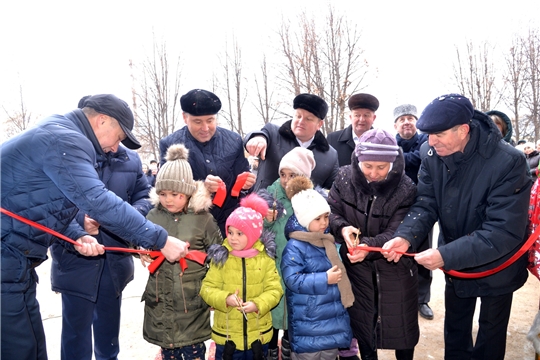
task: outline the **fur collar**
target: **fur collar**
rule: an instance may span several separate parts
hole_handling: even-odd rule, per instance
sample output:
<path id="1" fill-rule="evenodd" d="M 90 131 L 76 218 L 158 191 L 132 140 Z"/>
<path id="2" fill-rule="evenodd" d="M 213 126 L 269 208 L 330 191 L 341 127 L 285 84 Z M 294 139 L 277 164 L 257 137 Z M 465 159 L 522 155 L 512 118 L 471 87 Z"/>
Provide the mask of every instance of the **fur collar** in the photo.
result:
<path id="1" fill-rule="evenodd" d="M 309 147 L 309 149 L 315 149 L 322 152 L 326 152 L 329 151 L 330 147 L 325 137 L 319 129 L 315 135 L 312 143 Z M 294 134 L 291 127 L 292 121 L 293 120 L 289 120 L 282 125 L 279 129 L 279 134 L 286 139 L 293 141 L 297 144 L 296 136 Z"/>
<path id="2" fill-rule="evenodd" d="M 203 181 L 195 181 L 196 190 L 190 199 L 188 206 L 188 211 L 192 211 L 195 213 L 204 212 L 208 212 L 212 206 L 212 197 L 210 192 L 206 188 Z M 159 201 L 159 197 L 154 187 L 150 192 L 150 200 L 154 207 L 164 210 Z"/>

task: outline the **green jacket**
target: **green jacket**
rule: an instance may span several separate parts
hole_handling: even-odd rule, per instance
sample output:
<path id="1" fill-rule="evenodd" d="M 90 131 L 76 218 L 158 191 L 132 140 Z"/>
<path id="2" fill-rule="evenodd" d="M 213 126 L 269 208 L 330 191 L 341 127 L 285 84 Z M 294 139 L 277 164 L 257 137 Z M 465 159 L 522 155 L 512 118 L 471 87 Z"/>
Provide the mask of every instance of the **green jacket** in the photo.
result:
<path id="1" fill-rule="evenodd" d="M 213 260 L 210 264 L 210 268 L 202 284 L 201 296 L 214 310 L 212 337 L 216 344 L 223 346 L 228 339 L 234 341 L 237 350 L 245 351 L 250 349 L 253 342 L 260 339 L 263 345 L 271 340 L 273 334 L 270 310 L 278 304 L 283 292 L 274 259 L 267 255 L 263 243 L 259 240 L 254 244 L 253 249 L 259 250 L 259 254 L 252 258 L 241 258 L 229 254 L 222 266 L 217 265 Z M 258 313 L 247 313 L 248 322 L 244 319 L 243 314 L 234 307 L 227 307 L 225 299 L 235 292 L 239 290 L 238 296 L 245 301 L 252 301 L 257 305 Z M 231 248 L 225 239 L 223 246 L 230 252 Z"/>
<path id="2" fill-rule="evenodd" d="M 293 213 L 291 202 L 288 198 L 280 182 L 278 178 L 274 183 L 267 188 L 267 190 L 276 200 L 282 202 L 285 212 L 281 217 L 273 222 L 268 222 L 265 218 L 264 223 L 264 228 L 275 233 L 276 253 L 276 264 L 280 277 L 282 277 L 281 268 L 282 254 L 287 242 L 284 232 L 284 229 L 288 219 Z M 271 311 L 272 316 L 273 328 L 287 330 L 287 314 L 285 296 L 283 296 L 278 305 Z M 281 283 L 283 291 L 285 291 L 285 285 L 281 279 Z"/>
<path id="3" fill-rule="evenodd" d="M 208 340 L 211 336 L 210 315 L 210 310 L 208 306 L 199 295 L 202 281 L 207 271 L 207 267 L 186 259 L 188 267 L 182 275 L 180 266 L 178 262 L 172 263 L 164 261 L 154 274 L 150 274 L 142 299 L 145 303 L 143 330 L 143 337 L 150 343 L 169 349 L 195 344 Z M 222 244 L 222 236 L 216 221 L 208 211 L 212 200 L 201 182 L 197 181 L 197 190 L 190 200 L 187 213 L 170 213 L 159 204 L 148 213 L 147 219 L 161 226 L 167 230 L 169 235 L 190 243 L 190 250 L 197 250 L 205 252 L 211 244 Z"/>

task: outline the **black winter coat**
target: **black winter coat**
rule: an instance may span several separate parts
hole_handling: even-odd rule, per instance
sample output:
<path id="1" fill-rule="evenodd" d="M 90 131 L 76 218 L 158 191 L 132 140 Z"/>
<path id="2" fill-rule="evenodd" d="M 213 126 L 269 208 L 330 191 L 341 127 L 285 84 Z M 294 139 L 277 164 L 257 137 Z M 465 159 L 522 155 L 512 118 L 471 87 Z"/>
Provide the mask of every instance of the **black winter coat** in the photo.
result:
<path id="1" fill-rule="evenodd" d="M 415 249 L 419 246 L 417 239 L 423 239 L 438 219 L 440 232 L 438 242 L 438 249 L 444 261 L 444 269 L 471 272 L 478 272 L 492 269 L 503 263 L 519 249 L 527 238 L 528 208 L 532 181 L 527 172 L 526 160 L 522 153 L 501 139 L 501 135 L 491 118 L 476 110 L 471 122 L 470 138 L 464 150 L 445 157 L 439 157 L 431 147 L 420 168 L 417 199 L 395 234 L 408 240 Z M 521 287 L 527 279 L 526 258 L 526 254 L 512 265 L 497 273 L 487 277 L 476 279 L 451 278 L 457 297 L 497 296 L 510 293 Z"/>
<path id="2" fill-rule="evenodd" d="M 361 342 L 368 344 L 373 348 L 394 349 L 412 349 L 417 344 L 419 337 L 418 317 L 417 268 L 416 262 L 410 257 L 404 257 L 397 263 L 389 263 L 378 253 L 372 252 L 361 262 L 352 264 L 347 257 L 347 248 L 341 235 L 342 228 L 349 225 L 361 229 L 361 243 L 371 246 L 380 247 L 390 240 L 412 204 L 416 193 L 416 187 L 410 178 L 404 174 L 404 159 L 401 151 L 386 179 L 382 181 L 368 183 L 360 169 L 356 157 L 352 158 L 353 164 L 341 167 L 329 194 L 328 201 L 331 207 L 330 222 L 331 229 L 337 241 L 342 243 L 340 253 L 352 286 L 356 301 L 349 310 L 354 336 Z M 373 323 L 376 315 L 377 322 Z"/>
<path id="3" fill-rule="evenodd" d="M 327 135 L 327 139 L 329 144 L 337 151 L 338 155 L 339 166 L 351 165 L 351 156 L 354 151 L 356 145 L 353 139 L 352 132 L 352 125 L 350 125 L 342 130 L 335 131 Z"/>
<path id="4" fill-rule="evenodd" d="M 253 191 L 264 189 L 273 184 L 274 181 L 279 178 L 279 164 L 284 155 L 295 147 L 300 146 L 291 128 L 292 120 L 289 120 L 280 127 L 274 124 L 266 124 L 261 131 L 255 131 L 248 134 L 244 139 L 244 146 L 252 138 L 256 136 L 264 136 L 267 142 L 266 159 L 260 161 L 257 176 L 257 181 L 253 188 Z M 326 189 L 330 188 L 338 171 L 338 156 L 336 150 L 330 146 L 322 133 L 317 131 L 313 140 L 308 149 L 312 151 L 316 162 L 315 169 L 312 171 L 311 178 L 314 183 Z"/>

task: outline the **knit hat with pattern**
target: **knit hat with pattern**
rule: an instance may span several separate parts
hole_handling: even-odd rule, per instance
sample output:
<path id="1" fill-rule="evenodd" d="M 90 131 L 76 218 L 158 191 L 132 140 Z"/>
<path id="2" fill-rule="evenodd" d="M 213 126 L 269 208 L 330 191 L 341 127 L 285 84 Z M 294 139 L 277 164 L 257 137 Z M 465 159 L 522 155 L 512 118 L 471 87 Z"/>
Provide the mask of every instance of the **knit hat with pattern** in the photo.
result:
<path id="1" fill-rule="evenodd" d="M 157 174 L 155 186 L 156 192 L 158 193 L 163 190 L 173 191 L 190 196 L 195 192 L 196 187 L 193 178 L 192 169 L 188 161 L 189 150 L 182 144 L 175 144 L 168 148 L 166 158 L 167 162 L 160 168 Z"/>
<path id="2" fill-rule="evenodd" d="M 259 196 L 255 194 L 251 194 L 240 200 L 240 207 L 236 208 L 229 216 L 227 219 L 225 228 L 227 231 L 229 226 L 232 226 L 243 232 L 247 236 L 248 240 L 246 247 L 242 250 L 249 250 L 261 236 L 263 229 L 263 219 L 266 215 L 269 208 L 267 202 Z"/>

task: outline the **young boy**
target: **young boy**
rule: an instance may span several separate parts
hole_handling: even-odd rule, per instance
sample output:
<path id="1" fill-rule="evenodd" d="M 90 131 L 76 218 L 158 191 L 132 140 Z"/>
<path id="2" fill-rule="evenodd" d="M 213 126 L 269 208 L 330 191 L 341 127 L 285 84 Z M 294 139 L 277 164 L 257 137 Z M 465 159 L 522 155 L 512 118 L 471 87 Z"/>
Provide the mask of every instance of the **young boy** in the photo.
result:
<path id="1" fill-rule="evenodd" d="M 352 337 L 349 316 L 346 308 L 351 306 L 354 300 L 350 283 L 337 251 L 333 236 L 328 233 L 330 207 L 321 193 L 313 189 L 313 184 L 305 177 L 296 177 L 287 184 L 287 194 L 291 199 L 294 214 L 289 218 L 285 230 L 285 234 L 289 240 L 283 253 L 281 268 L 286 288 L 286 297 L 289 313 L 289 338 L 292 350 L 292 360 L 307 360 L 311 359 L 334 360 L 338 354 L 338 348 L 345 348 L 350 345 Z"/>
<path id="2" fill-rule="evenodd" d="M 234 210 L 226 221 L 226 230 L 228 235 L 222 246 L 214 245 L 209 249 L 207 260 L 211 264 L 202 286 L 200 294 L 206 303 L 214 308 L 212 338 L 216 344 L 215 358 L 229 360 L 264 360 L 272 334 L 272 321 L 270 310 L 278 304 L 283 294 L 278 273 L 275 264 L 275 244 L 272 237 L 261 236 L 263 228 L 263 214 L 267 214 L 268 206 L 265 200 L 255 194 L 251 194 L 241 200 L 240 207 Z"/>

